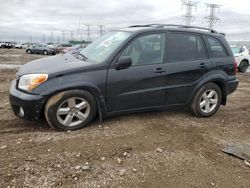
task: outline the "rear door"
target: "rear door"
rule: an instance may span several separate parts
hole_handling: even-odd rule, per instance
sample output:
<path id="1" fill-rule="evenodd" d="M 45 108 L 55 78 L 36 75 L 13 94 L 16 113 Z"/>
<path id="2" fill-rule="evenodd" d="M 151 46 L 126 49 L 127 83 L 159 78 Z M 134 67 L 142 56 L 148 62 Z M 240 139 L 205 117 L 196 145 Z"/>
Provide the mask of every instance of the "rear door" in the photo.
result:
<path id="1" fill-rule="evenodd" d="M 164 96 L 163 81 L 162 72 L 164 72 L 163 67 L 164 58 L 165 50 L 165 33 L 156 33 L 152 34 L 147 34 L 139 36 L 128 44 L 121 53 L 120 56 L 130 56 L 132 60 L 132 65 L 128 69 L 116 70 L 113 66 L 108 70 L 106 98 L 108 109 L 109 112 L 121 111 L 135 109 L 152 107 L 153 106 L 159 106 L 164 104 Z"/>
<path id="2" fill-rule="evenodd" d="M 212 68 L 212 64 L 208 57 L 208 53 L 202 35 L 194 33 L 182 32 L 170 32 L 167 34 L 166 45 L 166 62 L 164 65 L 166 72 L 164 73 L 165 97 L 164 103 L 167 105 L 182 105 L 187 103 L 192 93 L 193 89 L 199 82 L 202 77 Z"/>

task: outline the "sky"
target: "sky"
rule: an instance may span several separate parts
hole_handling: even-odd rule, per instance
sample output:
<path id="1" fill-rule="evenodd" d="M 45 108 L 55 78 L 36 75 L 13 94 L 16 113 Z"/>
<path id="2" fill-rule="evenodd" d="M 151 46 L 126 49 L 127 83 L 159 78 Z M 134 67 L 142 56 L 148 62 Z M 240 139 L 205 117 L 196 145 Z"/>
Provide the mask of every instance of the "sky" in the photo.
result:
<path id="1" fill-rule="evenodd" d="M 182 4 L 181 0 L 119 0 L 61 0 L 57 1 L 53 0 L 0 0 L 0 41 L 26 41 L 39 42 L 41 41 L 50 42 L 53 35 L 53 41 L 63 41 L 63 32 L 65 41 L 72 39 L 87 39 L 87 25 L 90 24 L 90 38 L 95 40 L 100 34 L 100 30 L 99 25 L 104 25 L 105 32 L 113 29 L 122 28 L 136 24 L 162 23 L 165 24 L 184 24 L 185 22 L 182 16 L 185 14 L 186 9 Z M 236 1 L 222 0 L 197 0 L 197 6 L 193 10 L 193 15 L 195 18 L 191 24 L 195 26 L 209 26 L 203 18 L 209 15 L 209 10 L 206 9 L 206 3 L 215 3 L 221 5 L 220 10 L 215 13 L 222 20 L 215 24 L 214 28 L 220 32 L 226 33 L 228 40 L 250 40 L 250 11 L 249 0 L 240 0 Z"/>

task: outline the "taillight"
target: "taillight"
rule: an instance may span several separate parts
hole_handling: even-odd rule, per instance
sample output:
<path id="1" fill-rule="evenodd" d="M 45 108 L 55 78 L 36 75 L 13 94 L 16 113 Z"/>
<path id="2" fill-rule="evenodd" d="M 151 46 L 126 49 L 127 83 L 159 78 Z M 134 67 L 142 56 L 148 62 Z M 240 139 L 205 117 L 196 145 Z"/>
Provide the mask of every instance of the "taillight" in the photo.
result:
<path id="1" fill-rule="evenodd" d="M 235 59 L 233 66 L 234 72 L 236 74 L 238 70 L 238 67 Z"/>

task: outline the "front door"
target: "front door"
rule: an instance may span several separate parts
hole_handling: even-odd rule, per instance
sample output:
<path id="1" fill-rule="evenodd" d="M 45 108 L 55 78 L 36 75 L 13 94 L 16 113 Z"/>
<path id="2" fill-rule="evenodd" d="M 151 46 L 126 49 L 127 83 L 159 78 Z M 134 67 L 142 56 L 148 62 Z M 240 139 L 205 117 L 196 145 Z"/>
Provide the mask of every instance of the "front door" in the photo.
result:
<path id="1" fill-rule="evenodd" d="M 163 76 L 162 76 L 164 71 L 165 71 L 162 67 L 164 62 L 165 46 L 165 33 L 156 33 L 152 34 L 148 34 L 140 36 L 135 39 L 131 42 L 127 46 L 119 56 L 130 56 L 132 60 L 132 65 L 128 69 L 116 70 L 113 65 L 108 71 L 106 97 L 108 112 L 114 112 L 135 109 L 146 108 L 150 107 L 163 105 L 164 101 Z"/>

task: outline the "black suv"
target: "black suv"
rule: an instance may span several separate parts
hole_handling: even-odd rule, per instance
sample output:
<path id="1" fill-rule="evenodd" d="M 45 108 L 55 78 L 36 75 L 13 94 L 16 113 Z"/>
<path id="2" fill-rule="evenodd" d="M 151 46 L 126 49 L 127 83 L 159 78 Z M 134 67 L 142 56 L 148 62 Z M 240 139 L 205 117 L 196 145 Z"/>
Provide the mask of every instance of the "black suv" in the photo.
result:
<path id="1" fill-rule="evenodd" d="M 78 54 L 64 54 L 53 57 L 36 60 L 22 66 L 12 84 L 10 91 L 10 102 L 15 115 L 28 120 L 33 120 L 45 117 L 51 127 L 61 130 L 74 130 L 84 127 L 98 115 L 100 119 L 109 116 L 127 113 L 157 109 L 168 109 L 188 107 L 195 116 L 202 117 L 209 117 L 216 113 L 221 104 L 225 105 L 229 94 L 235 91 L 238 85 L 238 81 L 236 77 L 237 66 L 231 50 L 223 34 L 218 33 L 214 30 L 198 27 L 193 27 L 178 25 L 167 25 L 154 24 L 150 25 L 139 25 L 120 30 L 110 32 L 99 38 L 89 45 Z"/>

